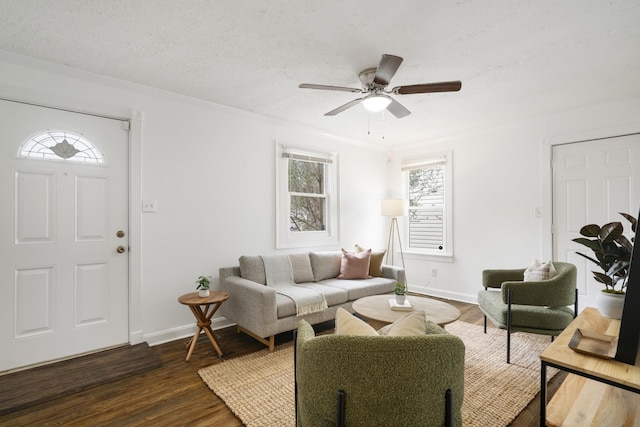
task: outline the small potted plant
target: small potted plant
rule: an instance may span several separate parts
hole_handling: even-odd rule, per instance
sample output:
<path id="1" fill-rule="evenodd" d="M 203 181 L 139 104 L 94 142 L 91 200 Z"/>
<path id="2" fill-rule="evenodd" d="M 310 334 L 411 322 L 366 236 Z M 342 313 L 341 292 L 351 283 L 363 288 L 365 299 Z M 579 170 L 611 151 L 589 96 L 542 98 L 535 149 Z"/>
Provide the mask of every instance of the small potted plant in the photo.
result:
<path id="1" fill-rule="evenodd" d="M 603 272 L 596 271 L 592 272 L 596 281 L 605 285 L 598 297 L 598 310 L 605 316 L 619 319 L 621 316 L 626 286 L 626 281 L 628 273 L 633 245 L 623 234 L 623 226 L 621 222 L 611 222 L 601 227 L 595 224 L 590 224 L 581 228 L 580 233 L 583 237 L 573 239 L 573 241 L 589 248 L 594 252 L 592 257 L 579 252 L 577 254 L 599 266 Z M 637 224 L 637 219 L 628 214 L 619 213 L 631 223 L 631 229 L 635 232 Z"/>
<path id="2" fill-rule="evenodd" d="M 200 298 L 201 297 L 208 297 L 210 293 L 210 289 L 212 278 L 211 276 L 199 276 L 195 283 L 197 284 L 196 290 L 197 289 L 199 293 Z"/>
<path id="3" fill-rule="evenodd" d="M 404 305 L 406 296 L 407 288 L 406 284 L 399 282 L 397 282 L 395 286 L 394 291 L 397 305 Z"/>

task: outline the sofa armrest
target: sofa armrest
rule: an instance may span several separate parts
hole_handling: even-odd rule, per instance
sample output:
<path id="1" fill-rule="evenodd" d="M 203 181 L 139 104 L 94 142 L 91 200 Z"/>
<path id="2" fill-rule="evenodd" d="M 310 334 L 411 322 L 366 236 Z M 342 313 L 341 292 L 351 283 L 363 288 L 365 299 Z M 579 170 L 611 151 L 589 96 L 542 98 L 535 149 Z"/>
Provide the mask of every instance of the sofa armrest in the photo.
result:
<path id="1" fill-rule="evenodd" d="M 276 293 L 274 289 L 252 281 L 229 273 L 229 268 L 220 268 L 220 290 L 229 293 L 229 298 L 220 308 L 220 313 L 228 319 L 245 328 L 259 335 L 265 330 L 265 327 L 277 321 Z M 265 338 L 268 334 L 262 336 Z"/>
<path id="2" fill-rule="evenodd" d="M 388 265 L 382 265 L 382 277 L 393 279 L 398 282 L 406 283 L 406 279 L 405 272 L 404 268 L 398 266 Z"/>

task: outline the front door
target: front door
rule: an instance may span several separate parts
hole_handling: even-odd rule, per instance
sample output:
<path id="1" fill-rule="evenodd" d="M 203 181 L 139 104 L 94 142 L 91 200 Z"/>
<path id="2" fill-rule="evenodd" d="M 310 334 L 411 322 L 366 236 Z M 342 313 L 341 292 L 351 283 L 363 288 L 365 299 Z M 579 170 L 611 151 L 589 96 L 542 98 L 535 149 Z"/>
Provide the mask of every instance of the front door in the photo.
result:
<path id="1" fill-rule="evenodd" d="M 0 270 L 0 372 L 41 363 L 128 343 L 128 127 L 126 122 L 105 118 L 0 100 L 0 249 L 3 259 Z"/>
<path id="2" fill-rule="evenodd" d="M 618 221 L 622 223 L 627 236 L 631 237 L 630 223 L 618 213 L 623 212 L 637 217 L 640 206 L 640 134 L 631 135 L 553 146 L 553 222 L 555 230 L 553 241 L 554 259 L 571 262 L 578 267 L 579 307 L 595 306 L 595 296 L 602 286 L 593 279 L 592 270 L 600 271 L 598 266 L 577 255 L 577 251 L 593 256 L 589 248 L 572 242 L 573 238 L 580 237 L 579 231 L 585 225 L 594 223 L 601 226 L 609 222 Z"/>

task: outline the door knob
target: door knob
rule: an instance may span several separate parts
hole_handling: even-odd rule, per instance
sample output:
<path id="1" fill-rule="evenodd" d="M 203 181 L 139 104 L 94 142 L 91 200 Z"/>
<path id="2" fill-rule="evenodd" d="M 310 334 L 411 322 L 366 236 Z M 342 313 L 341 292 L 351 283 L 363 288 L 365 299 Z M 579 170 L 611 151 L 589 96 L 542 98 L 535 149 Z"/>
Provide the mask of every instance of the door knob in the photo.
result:
<path id="1" fill-rule="evenodd" d="M 124 253 L 126 250 L 124 246 L 118 246 L 116 250 L 119 253 Z"/>

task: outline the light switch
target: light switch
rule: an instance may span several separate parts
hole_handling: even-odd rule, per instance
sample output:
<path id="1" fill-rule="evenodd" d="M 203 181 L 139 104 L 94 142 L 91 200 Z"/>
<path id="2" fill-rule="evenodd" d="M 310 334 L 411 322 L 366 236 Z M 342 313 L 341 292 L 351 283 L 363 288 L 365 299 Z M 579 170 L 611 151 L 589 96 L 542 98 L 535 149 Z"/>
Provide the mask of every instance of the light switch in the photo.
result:
<path id="1" fill-rule="evenodd" d="M 152 213 L 157 212 L 157 200 L 143 200 L 142 203 L 142 212 L 150 212 Z"/>
<path id="2" fill-rule="evenodd" d="M 542 216 L 542 212 L 540 207 L 536 207 L 534 213 L 535 218 L 541 218 Z"/>

